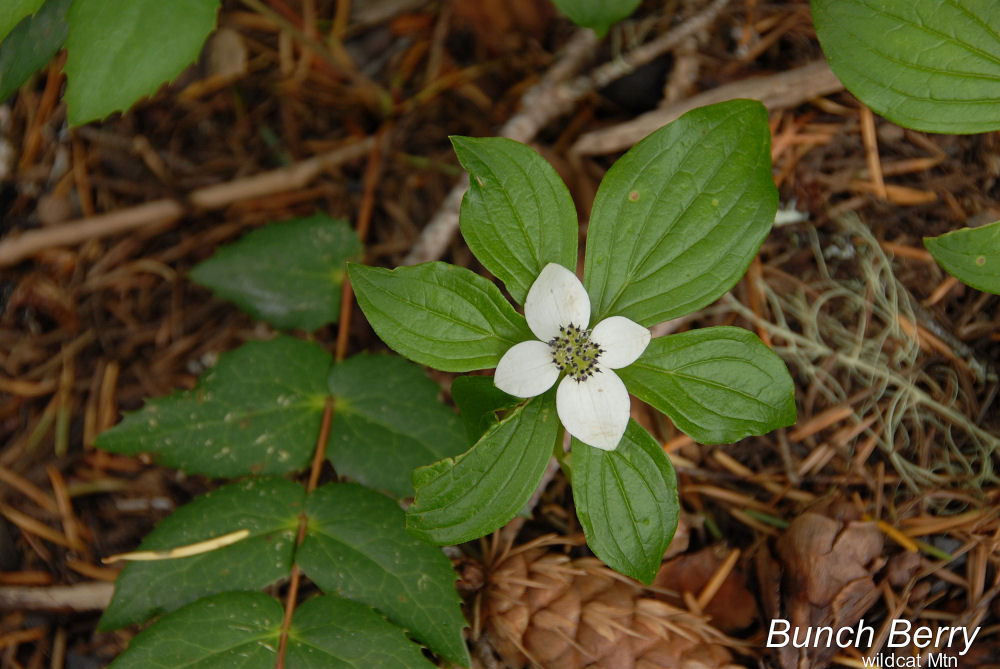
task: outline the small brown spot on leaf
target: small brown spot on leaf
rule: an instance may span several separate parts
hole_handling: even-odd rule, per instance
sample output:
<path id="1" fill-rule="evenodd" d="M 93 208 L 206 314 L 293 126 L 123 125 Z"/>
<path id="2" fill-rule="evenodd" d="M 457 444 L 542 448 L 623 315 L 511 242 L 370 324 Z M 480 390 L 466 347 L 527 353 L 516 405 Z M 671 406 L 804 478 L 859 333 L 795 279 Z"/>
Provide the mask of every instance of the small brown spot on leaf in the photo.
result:
<path id="1" fill-rule="evenodd" d="M 630 201 L 634 202 L 638 201 L 640 196 L 638 191 L 634 190 L 629 193 L 628 197 Z"/>

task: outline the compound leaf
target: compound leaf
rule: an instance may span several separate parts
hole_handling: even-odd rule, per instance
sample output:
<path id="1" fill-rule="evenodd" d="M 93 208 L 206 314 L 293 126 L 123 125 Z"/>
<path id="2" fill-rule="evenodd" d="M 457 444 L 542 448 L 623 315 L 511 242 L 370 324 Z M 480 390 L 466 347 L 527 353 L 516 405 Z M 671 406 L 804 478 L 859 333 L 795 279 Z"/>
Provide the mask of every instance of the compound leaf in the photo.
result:
<path id="1" fill-rule="evenodd" d="M 499 528 L 523 508 L 538 485 L 551 455 L 559 427 L 552 393 L 532 399 L 509 413 L 504 419 L 487 431 L 469 451 L 454 459 L 447 459 L 415 471 L 412 477 L 417 496 L 407 512 L 407 528 L 415 535 L 441 545 L 456 544 L 482 536 Z"/>
<path id="2" fill-rule="evenodd" d="M 377 667 L 387 669 L 431 669 L 436 666 L 425 658 L 417 645 L 407 639 L 403 629 L 388 622 L 371 608 L 353 601 L 336 597 L 321 596 L 311 598 L 296 609 L 290 629 L 285 665 L 286 669 L 369 669 Z"/>
<path id="3" fill-rule="evenodd" d="M 1000 294 L 1000 221 L 976 228 L 967 228 L 947 233 L 937 237 L 924 239 L 925 246 L 939 264 L 952 275 L 971 286 L 985 292 Z"/>
<path id="4" fill-rule="evenodd" d="M 771 173 L 769 128 L 765 108 L 757 101 L 735 100 L 695 109 L 645 138 L 614 164 L 603 179 L 595 199 L 587 239 L 584 283 L 592 300 L 592 323 L 612 315 L 625 316 L 647 327 L 689 313 L 718 299 L 741 278 L 772 226 L 777 206 L 777 193 Z"/>
<path id="5" fill-rule="evenodd" d="M 141 97 L 154 93 L 161 84 L 172 79 L 197 58 L 204 42 L 215 25 L 220 0 L 74 0 L 68 15 L 70 30 L 67 45 L 68 58 L 65 67 L 68 79 L 66 95 L 69 123 L 74 126 L 105 117 L 115 111 L 127 109 Z"/>
<path id="6" fill-rule="evenodd" d="M 212 290 L 216 296 L 231 301 L 256 319 L 264 320 L 280 329 L 300 329 L 311 331 L 338 320 L 346 261 L 360 253 L 361 245 L 354 231 L 343 220 L 335 220 L 323 214 L 316 214 L 309 217 L 271 224 L 248 234 L 239 241 L 221 248 L 209 259 L 196 266 L 189 274 L 192 280 Z"/>
<path id="7" fill-rule="evenodd" d="M 438 400 L 440 389 L 420 368 L 397 356 L 361 354 L 333 366 L 329 375 L 329 388 L 334 397 L 334 410 L 327 455 L 337 471 L 366 485 L 387 491 L 398 497 L 412 496 L 411 472 L 416 468 L 462 452 L 470 445 L 457 415 Z"/>
<path id="8" fill-rule="evenodd" d="M 165 616 L 135 637 L 126 650 L 109 667 L 115 669 L 176 669 L 180 667 L 251 669 L 276 666 L 284 612 L 280 603 L 271 596 L 255 592 L 227 592 L 201 599 Z M 435 666 L 424 658 L 418 646 L 406 639 L 404 630 L 388 622 L 370 608 L 358 603 L 334 597 L 319 596 L 309 599 L 296 608 L 289 628 L 284 667 L 288 669 L 406 669 Z"/>
<path id="9" fill-rule="evenodd" d="M 950 133 L 977 133 L 1000 128 L 1000 13 L 992 0 L 811 0 L 811 10 L 818 38 L 833 71 L 846 87 L 874 111 L 903 126 L 929 132 Z"/>
<path id="10" fill-rule="evenodd" d="M 151 561 L 129 562 L 117 578 L 113 600 L 100 621 L 101 630 L 109 630 L 144 621 L 155 615 L 172 610 L 206 595 L 224 591 L 261 588 L 288 576 L 291 568 L 299 515 L 305 503 L 305 491 L 300 485 L 278 478 L 269 478 L 235 483 L 210 492 L 180 508 L 164 520 L 141 542 L 140 551 L 159 551 L 186 546 L 245 529 L 251 532 L 248 537 L 230 545 L 189 557 Z"/>
<path id="11" fill-rule="evenodd" d="M 269 341 L 251 342 L 221 356 L 216 366 L 201 377 L 197 388 L 150 401 L 139 411 L 126 415 L 122 422 L 99 436 L 96 443 L 101 449 L 126 454 L 151 453 L 160 464 L 207 476 L 232 477 L 253 473 L 286 473 L 302 469 L 308 464 L 318 438 L 324 405 L 328 395 L 327 376 L 333 359 L 319 345 L 287 337 L 279 337 Z"/>
<path id="12" fill-rule="evenodd" d="M 633 364 L 619 371 L 631 393 L 669 416 L 679 428 L 699 443 L 729 443 L 750 435 L 758 435 L 795 422 L 794 384 L 782 360 L 752 333 L 741 328 L 722 326 L 705 328 L 653 339 L 641 357 Z"/>
<path id="13" fill-rule="evenodd" d="M 548 263 L 559 263 L 574 272 L 577 264 L 578 229 L 576 210 L 568 189 L 550 164 L 529 147 L 509 139 L 496 137 L 476 138 L 453 136 L 451 141 L 461 163 L 470 174 L 470 185 L 462 201 L 460 223 L 462 234 L 470 248 L 486 269 L 502 281 L 513 298 L 522 305 L 532 283 Z"/>
<path id="14" fill-rule="evenodd" d="M 468 666 L 469 659 L 462 633 L 465 622 L 460 609 L 460 600 L 454 586 L 456 576 L 449 560 L 438 548 L 414 538 L 406 532 L 404 513 L 391 499 L 355 484 L 330 484 L 317 489 L 307 501 L 308 531 L 296 558 L 301 569 L 327 594 L 334 594 L 373 606 L 395 623 L 409 630 L 413 636 L 447 659 Z"/>
<path id="15" fill-rule="evenodd" d="M 109 665 L 109 669 L 175 669 L 182 667 L 249 669 L 274 666 L 283 618 L 283 608 L 277 600 L 263 593 L 251 592 L 227 592 L 201 599 L 165 616 L 132 639 L 127 649 Z"/>
<path id="16" fill-rule="evenodd" d="M 647 584 L 652 583 L 678 523 L 679 505 L 675 472 L 657 441 L 634 420 L 630 420 L 622 440 L 614 451 L 606 451 L 591 447 L 574 438 L 572 442 L 572 472 L 573 494 L 577 514 L 590 547 L 601 560 L 621 573 Z"/>

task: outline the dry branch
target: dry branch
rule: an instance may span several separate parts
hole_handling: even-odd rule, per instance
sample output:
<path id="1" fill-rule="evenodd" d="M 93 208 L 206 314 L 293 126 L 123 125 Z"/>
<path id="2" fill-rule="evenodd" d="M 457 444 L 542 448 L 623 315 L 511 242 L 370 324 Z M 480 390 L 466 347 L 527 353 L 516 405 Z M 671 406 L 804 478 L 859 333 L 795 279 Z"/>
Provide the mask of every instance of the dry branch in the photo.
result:
<path id="1" fill-rule="evenodd" d="M 374 138 L 367 138 L 361 141 L 289 166 L 232 181 L 195 190 L 190 193 L 186 203 L 175 199 L 161 199 L 118 211 L 78 220 L 45 229 L 32 230 L 18 236 L 0 241 L 0 267 L 12 265 L 48 248 L 77 244 L 92 238 L 102 237 L 146 226 L 172 223 L 182 217 L 189 206 L 199 210 L 218 209 L 242 200 L 257 198 L 302 188 L 325 169 L 362 156 L 371 150 Z"/>
<path id="2" fill-rule="evenodd" d="M 626 123 L 582 135 L 571 148 L 571 153 L 578 156 L 587 155 L 602 155 L 627 149 L 652 132 L 694 108 L 740 98 L 760 100 L 770 110 L 793 107 L 812 99 L 841 90 L 843 86 L 824 61 L 816 61 L 805 66 L 779 74 L 734 82 L 702 93 L 644 114 Z"/>

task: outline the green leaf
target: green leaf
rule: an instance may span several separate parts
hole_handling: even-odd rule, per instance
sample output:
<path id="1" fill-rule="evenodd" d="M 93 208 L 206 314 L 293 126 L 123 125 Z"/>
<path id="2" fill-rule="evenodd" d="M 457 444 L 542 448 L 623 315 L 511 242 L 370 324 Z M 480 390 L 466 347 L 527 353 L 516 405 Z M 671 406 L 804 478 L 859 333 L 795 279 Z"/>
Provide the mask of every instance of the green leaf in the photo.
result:
<path id="1" fill-rule="evenodd" d="M 367 606 L 342 598 L 326 596 L 310 598 L 296 609 L 290 631 L 285 665 L 286 669 L 338 669 L 342 668 L 367 669 L 431 669 L 436 666 L 425 658 L 417 645 L 408 640 L 401 628 L 391 624 Z M 260 667 L 272 667 L 272 663 Z"/>
<path id="2" fill-rule="evenodd" d="M 108 669 L 176 669 L 183 667 L 206 669 L 252 669 L 274 666 L 283 618 L 283 607 L 273 598 L 265 594 L 252 592 L 228 592 L 199 600 L 165 616 L 133 639 L 126 650 L 110 665 Z"/>
<path id="3" fill-rule="evenodd" d="M 227 592 L 199 600 L 165 616 L 135 637 L 126 650 L 109 667 L 115 669 L 176 669 L 183 667 L 206 669 L 256 669 L 275 666 L 284 612 L 280 603 L 271 596 L 254 592 Z M 435 666 L 425 659 L 417 646 L 406 639 L 404 632 L 362 604 L 333 597 L 319 596 L 305 601 L 295 610 L 289 630 L 284 666 L 288 669 L 406 669 Z"/>
<path id="4" fill-rule="evenodd" d="M 139 550 L 155 551 L 181 547 L 211 539 L 243 529 L 251 531 L 248 537 L 230 545 L 190 557 L 143 562 L 128 562 L 116 581 L 114 598 L 101 619 L 100 629 L 105 631 L 144 621 L 157 614 L 173 610 L 200 597 L 224 591 L 261 588 L 288 576 L 291 568 L 299 517 L 305 503 L 305 491 L 300 485 L 278 478 L 269 478 L 235 483 L 210 492 L 182 507 L 165 519 L 141 543 Z"/>
<path id="5" fill-rule="evenodd" d="M 70 32 L 67 44 L 68 57 L 65 68 L 68 79 L 66 94 L 69 124 L 74 126 L 105 117 L 115 111 L 127 109 L 141 97 L 154 93 L 161 84 L 179 75 L 185 67 L 196 60 L 203 44 L 215 25 L 220 0 L 74 0 L 69 13 Z"/>
<path id="6" fill-rule="evenodd" d="M 454 587 L 456 575 L 447 557 L 436 547 L 413 538 L 406 531 L 403 511 L 390 499 L 355 484 L 330 484 L 317 489 L 307 501 L 308 531 L 296 557 L 298 565 L 324 592 L 341 596 L 373 606 L 395 623 L 408 629 L 416 638 L 447 659 L 468 666 L 469 659 L 462 633 L 465 621 L 460 608 L 461 601 Z"/>
<path id="7" fill-rule="evenodd" d="M 679 505 L 675 474 L 671 464 L 655 439 L 634 420 L 630 420 L 624 435 L 616 450 L 606 451 L 591 447 L 574 438 L 572 442 L 572 485 L 576 512 L 590 547 L 603 562 L 621 573 L 647 584 L 652 583 L 678 523 Z"/>
<path id="8" fill-rule="evenodd" d="M 951 274 L 965 283 L 979 290 L 1000 295 L 1000 221 L 979 227 L 962 229 L 931 238 L 924 238 L 924 244 L 935 260 Z"/>
<path id="9" fill-rule="evenodd" d="M 413 496 L 411 474 L 413 469 L 465 451 L 471 442 L 467 438 L 457 415 L 437 399 L 441 389 L 420 368 L 398 357 L 379 355 L 359 355 L 333 366 L 329 376 L 329 388 L 335 399 L 334 410 L 327 455 L 337 471 L 369 486 L 388 491 L 398 497 Z"/>
<path id="10" fill-rule="evenodd" d="M 196 389 L 149 401 L 141 410 L 127 415 L 119 425 L 99 435 L 96 446 L 109 451 L 126 454 L 151 453 L 161 465 L 210 476 L 233 477 L 251 473 L 285 473 L 300 470 L 307 465 L 316 446 L 325 401 L 328 396 L 327 378 L 333 358 L 318 345 L 287 337 L 279 337 L 271 341 L 251 342 L 221 356 L 216 366 L 202 376 Z"/>
<path id="11" fill-rule="evenodd" d="M 632 394 L 668 415 L 679 428 L 699 443 L 730 443 L 749 435 L 758 435 L 795 422 L 794 384 L 782 360 L 752 333 L 738 327 L 710 327 L 653 339 L 643 354 L 635 363 L 618 372 Z"/>
<path id="12" fill-rule="evenodd" d="M 33 16 L 42 6 L 45 0 L 5 0 L 5 6 L 0 6 L 0 40 L 2 40 L 25 18 Z"/>
<path id="13" fill-rule="evenodd" d="M 190 278 L 197 283 L 211 289 L 217 297 L 231 301 L 256 319 L 263 320 L 280 329 L 300 329 L 311 331 L 340 319 L 341 287 L 345 274 L 345 261 L 361 253 L 361 245 L 354 231 L 343 220 L 334 220 L 323 214 L 316 214 L 309 217 L 271 224 L 250 233 L 237 242 L 221 248 L 209 259 L 196 266 L 190 273 Z"/>
<path id="14" fill-rule="evenodd" d="M 469 247 L 485 268 L 502 281 L 513 298 L 522 305 L 532 284 L 546 264 L 557 263 L 575 272 L 578 249 L 578 226 L 576 210 L 568 190 L 552 166 L 529 147 L 506 138 L 475 138 L 452 136 L 452 143 L 462 165 L 470 174 L 470 185 L 462 202 L 460 221 L 461 231 Z"/>
<path id="15" fill-rule="evenodd" d="M 508 414 L 505 419 L 488 431 L 469 451 L 455 459 L 444 460 L 414 472 L 413 483 L 417 491 L 415 500 L 407 512 L 407 528 L 415 535 L 441 545 L 456 544 L 482 536 L 499 528 L 524 507 L 539 483 L 552 452 L 559 430 L 552 392 L 528 401 Z"/>
<path id="16" fill-rule="evenodd" d="M 470 440 L 474 443 L 491 427 L 499 422 L 496 412 L 513 408 L 524 400 L 507 394 L 496 387 L 492 377 L 476 376 L 462 376 L 453 380 L 451 390 L 452 397 L 459 410 Z"/>
<path id="17" fill-rule="evenodd" d="M 431 262 L 392 270 L 355 264 L 348 265 L 350 279 L 359 304 L 373 329 L 388 346 L 411 360 L 440 370 L 461 372 L 495 367 L 501 356 L 514 344 L 533 338 L 522 316 L 516 312 L 493 283 L 467 269 L 440 262 Z"/>
<path id="18" fill-rule="evenodd" d="M 20 22 L 0 45 L 0 101 L 4 100 L 20 87 L 38 70 L 48 63 L 65 42 L 68 34 L 68 26 L 66 16 L 71 0 L 48 0 L 35 15 Z"/>
<path id="19" fill-rule="evenodd" d="M 582 26 L 591 28 L 602 38 L 607 32 L 611 25 L 631 15 L 640 4 L 642 0 L 553 0 L 554 4 L 575 23 Z"/>
<path id="20" fill-rule="evenodd" d="M 777 206 L 777 193 L 771 173 L 770 135 L 765 108 L 757 101 L 736 100 L 693 110 L 643 139 L 609 169 L 596 195 L 588 233 L 584 281 L 593 305 L 592 324 L 610 315 L 621 315 L 648 326 L 689 313 L 713 302 L 731 288 L 744 273 L 771 228 Z"/>
<path id="21" fill-rule="evenodd" d="M 902 126 L 930 132 L 949 133 L 978 133 L 1000 128 L 1000 14 L 993 0 L 812 0 L 810 5 L 817 36 L 833 71 L 848 89 L 874 111 Z"/>

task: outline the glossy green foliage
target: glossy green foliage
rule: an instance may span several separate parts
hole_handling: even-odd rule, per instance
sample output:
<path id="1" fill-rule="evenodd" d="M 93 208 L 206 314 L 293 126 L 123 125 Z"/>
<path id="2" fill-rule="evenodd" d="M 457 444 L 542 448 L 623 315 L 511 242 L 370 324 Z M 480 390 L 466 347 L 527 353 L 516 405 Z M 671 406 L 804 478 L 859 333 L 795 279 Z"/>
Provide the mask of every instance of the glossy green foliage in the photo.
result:
<path id="1" fill-rule="evenodd" d="M 416 499 L 407 512 L 407 527 L 414 535 L 442 545 L 460 543 L 482 536 L 499 528 L 522 509 L 539 483 L 552 452 L 559 429 L 552 393 L 527 401 L 486 432 L 470 450 L 454 459 L 444 460 L 415 471 L 413 477 Z"/>
<path id="2" fill-rule="evenodd" d="M 977 133 L 1000 128 L 1000 12 L 994 0 L 812 0 L 810 4 L 817 35 L 832 69 L 847 88 L 873 110 L 899 125 L 924 131 L 946 133 Z"/>
<path id="3" fill-rule="evenodd" d="M 584 279 L 593 306 L 592 323 L 612 315 L 625 316 L 647 327 L 689 313 L 718 299 L 741 278 L 772 226 L 777 206 L 777 193 L 771 173 L 770 134 L 765 108 L 757 101 L 736 100 L 693 110 L 645 138 L 618 160 L 605 176 L 596 195 L 588 233 Z"/>
<path id="4" fill-rule="evenodd" d="M 572 443 L 572 472 L 573 494 L 577 514 L 590 547 L 601 560 L 618 571 L 647 584 L 652 582 L 677 527 L 679 510 L 675 473 L 660 444 L 634 420 L 630 420 L 624 436 L 616 451 L 604 451 L 590 447 L 574 439 Z"/>
<path id="5" fill-rule="evenodd" d="M 523 303 L 529 288 L 545 265 L 556 262 L 574 271 L 577 265 L 578 229 L 576 210 L 568 190 L 551 165 L 529 147 L 505 138 L 481 138 L 451 137 L 458 159 L 470 175 L 470 185 L 463 199 L 460 220 L 461 232 L 469 247 L 486 268 L 502 281 L 516 302 Z"/>
<path id="6" fill-rule="evenodd" d="M 699 443 L 729 443 L 750 435 L 760 434 L 795 422 L 794 384 L 782 360 L 749 331 L 734 327 L 710 327 L 654 339 L 640 358 L 630 366 L 620 371 L 620 375 L 633 394 L 669 416 L 678 427 Z"/>
<path id="7" fill-rule="evenodd" d="M 492 282 L 466 269 L 440 262 L 432 262 L 393 270 L 349 264 L 350 279 L 359 303 L 372 327 L 383 341 L 396 351 L 413 361 L 446 371 L 468 371 L 495 367 L 498 360 L 510 346 L 531 336 L 523 317 L 517 313 Z"/>
<path id="8" fill-rule="evenodd" d="M 936 237 L 923 239 L 925 246 L 939 264 L 958 279 L 971 286 L 985 292 L 1000 294 L 1000 221 L 976 228 L 967 228 L 955 231 Z"/>

